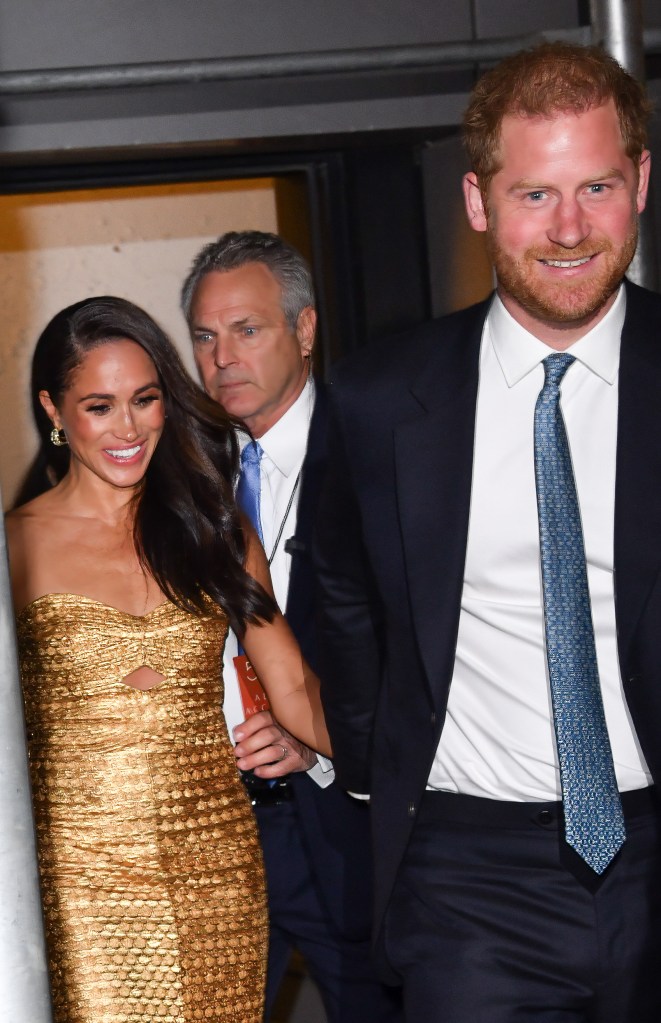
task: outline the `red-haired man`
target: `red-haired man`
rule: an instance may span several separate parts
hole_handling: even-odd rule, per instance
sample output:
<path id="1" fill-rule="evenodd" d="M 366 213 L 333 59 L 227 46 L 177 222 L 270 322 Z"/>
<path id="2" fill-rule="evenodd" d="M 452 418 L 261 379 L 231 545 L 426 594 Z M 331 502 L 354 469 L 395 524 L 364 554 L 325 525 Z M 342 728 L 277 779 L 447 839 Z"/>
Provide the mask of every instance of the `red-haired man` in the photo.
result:
<path id="1" fill-rule="evenodd" d="M 334 422 L 329 482 L 321 508 L 319 562 L 324 608 L 326 709 L 339 778 L 347 788 L 370 793 L 375 836 L 378 946 L 385 973 L 403 984 L 408 1023 L 644 1023 L 661 1020 L 659 984 L 661 848 L 653 782 L 661 778 L 661 298 L 623 281 L 636 246 L 638 217 L 645 205 L 651 162 L 644 143 L 648 105 L 641 87 L 601 50 L 549 43 L 507 59 L 477 83 L 465 118 L 465 136 L 473 170 L 463 179 L 466 208 L 474 230 L 485 232 L 497 279 L 496 294 L 487 302 L 403 335 L 338 369 L 331 390 Z"/>

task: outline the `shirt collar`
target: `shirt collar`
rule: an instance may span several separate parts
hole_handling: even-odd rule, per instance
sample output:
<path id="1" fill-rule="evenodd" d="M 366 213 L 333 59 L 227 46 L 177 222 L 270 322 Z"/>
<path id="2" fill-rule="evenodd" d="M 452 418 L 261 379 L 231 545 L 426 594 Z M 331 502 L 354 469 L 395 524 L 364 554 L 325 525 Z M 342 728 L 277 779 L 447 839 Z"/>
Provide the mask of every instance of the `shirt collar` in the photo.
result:
<path id="1" fill-rule="evenodd" d="M 299 469 L 306 452 L 310 420 L 314 403 L 314 381 L 310 375 L 299 396 L 274 425 L 258 439 L 259 444 L 270 460 L 285 477 L 289 477 L 291 473 Z M 247 443 L 248 437 L 244 434 L 240 438 L 241 448 Z"/>
<path id="2" fill-rule="evenodd" d="M 496 294 L 489 311 L 486 323 L 487 333 L 508 386 L 513 387 L 550 354 L 553 350 L 522 327 L 509 313 Z M 607 383 L 612 384 L 616 381 L 619 364 L 620 341 L 626 310 L 626 289 L 621 285 L 615 301 L 603 319 L 585 335 L 573 344 L 567 351 Z"/>

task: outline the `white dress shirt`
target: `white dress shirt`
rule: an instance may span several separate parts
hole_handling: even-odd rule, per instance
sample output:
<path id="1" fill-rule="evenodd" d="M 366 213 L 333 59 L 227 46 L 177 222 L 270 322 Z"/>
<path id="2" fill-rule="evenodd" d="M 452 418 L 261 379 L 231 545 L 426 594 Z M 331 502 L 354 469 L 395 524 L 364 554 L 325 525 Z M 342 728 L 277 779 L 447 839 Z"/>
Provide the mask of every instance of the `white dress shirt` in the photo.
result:
<path id="1" fill-rule="evenodd" d="M 314 403 L 314 382 L 310 377 L 297 400 L 258 441 L 264 453 L 260 463 L 260 513 L 265 549 L 269 561 L 275 597 L 279 607 L 284 611 L 286 607 L 292 556 L 284 550 L 286 541 L 295 534 L 301 470 L 306 453 L 309 429 Z M 223 710 L 231 738 L 233 728 L 245 719 L 233 659 L 237 653 L 237 639 L 231 630 L 226 642 L 223 660 L 223 672 L 225 692 Z M 307 773 L 324 788 L 334 780 L 334 774 L 331 763 L 319 756 L 317 762 Z M 245 434 L 241 441 L 242 448 L 247 441 Z"/>
<path id="2" fill-rule="evenodd" d="M 456 658 L 444 727 L 427 787 L 498 799 L 540 801 L 561 799 L 545 648 L 538 523 L 534 470 L 534 407 L 544 381 L 542 362 L 553 350 L 519 326 L 497 297 L 488 313 L 482 340 L 469 529 Z M 626 299 L 623 287 L 605 318 L 568 350 L 577 361 L 569 367 L 561 386 L 561 403 L 572 456 L 582 520 L 601 689 L 619 788 L 627 791 L 652 783 L 625 704 L 617 654 L 613 572 L 613 538 L 619 354 Z"/>

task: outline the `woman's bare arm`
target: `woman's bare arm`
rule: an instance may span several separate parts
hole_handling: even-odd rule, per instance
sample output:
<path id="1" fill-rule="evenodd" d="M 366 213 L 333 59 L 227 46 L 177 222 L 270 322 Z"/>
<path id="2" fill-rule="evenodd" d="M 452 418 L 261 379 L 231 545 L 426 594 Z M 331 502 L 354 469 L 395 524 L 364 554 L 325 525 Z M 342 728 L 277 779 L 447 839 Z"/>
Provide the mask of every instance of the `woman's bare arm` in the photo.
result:
<path id="1" fill-rule="evenodd" d="M 275 718 L 290 732 L 308 746 L 325 756 L 331 756 L 331 748 L 320 699 L 319 681 L 305 661 L 294 637 L 283 616 L 279 612 L 272 622 L 248 626 L 241 642 L 267 694 Z M 252 530 L 246 529 L 248 540 L 247 571 L 272 595 L 272 589 L 269 571 L 264 551 Z"/>

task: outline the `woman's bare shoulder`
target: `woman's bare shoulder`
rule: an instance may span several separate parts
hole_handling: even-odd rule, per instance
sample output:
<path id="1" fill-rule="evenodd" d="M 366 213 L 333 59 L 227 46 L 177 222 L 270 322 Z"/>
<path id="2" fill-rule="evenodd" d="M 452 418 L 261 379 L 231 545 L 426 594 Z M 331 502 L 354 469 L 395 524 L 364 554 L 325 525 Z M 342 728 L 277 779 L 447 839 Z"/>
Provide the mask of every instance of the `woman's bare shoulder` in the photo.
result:
<path id="1" fill-rule="evenodd" d="M 28 523 L 36 518 L 46 517 L 53 508 L 54 496 L 55 491 L 46 491 L 28 502 L 8 512 L 5 517 L 5 522 L 8 526 L 17 523 Z"/>
<path id="2" fill-rule="evenodd" d="M 5 517 L 5 530 L 14 603 L 17 611 L 39 594 L 42 583 L 40 577 L 49 562 L 48 554 L 52 547 L 51 513 L 52 503 L 49 491 L 8 513 Z"/>
<path id="3" fill-rule="evenodd" d="M 48 503 L 44 504 L 42 499 L 45 495 L 40 496 L 25 504 L 8 512 L 5 516 L 5 529 L 9 545 L 20 542 L 21 538 L 32 532 L 41 523 L 47 518 Z"/>

